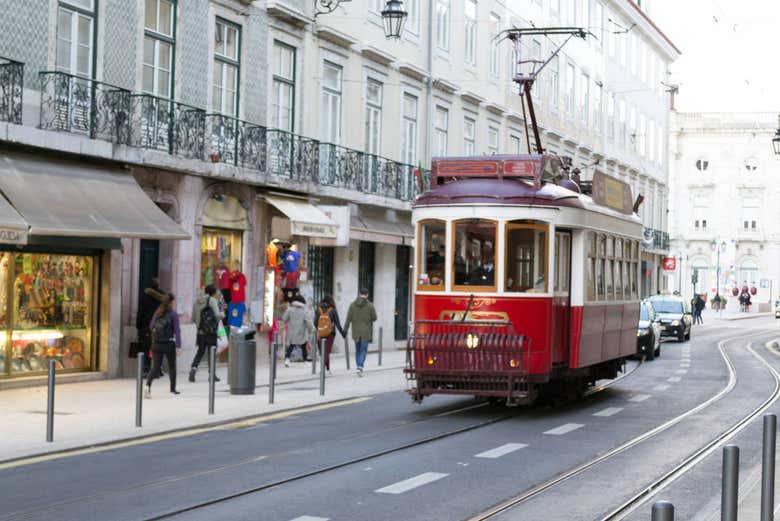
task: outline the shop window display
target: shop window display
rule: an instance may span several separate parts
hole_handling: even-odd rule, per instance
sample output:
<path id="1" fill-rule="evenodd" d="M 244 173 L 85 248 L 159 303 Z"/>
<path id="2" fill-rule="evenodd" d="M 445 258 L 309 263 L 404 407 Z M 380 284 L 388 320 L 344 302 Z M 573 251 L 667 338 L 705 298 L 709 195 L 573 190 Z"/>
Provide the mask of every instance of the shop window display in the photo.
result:
<path id="1" fill-rule="evenodd" d="M 235 269 L 240 269 L 240 260 L 242 256 L 242 236 L 243 232 L 239 231 L 212 229 L 204 228 L 201 240 L 201 282 L 203 287 L 213 283 L 222 292 L 228 302 L 230 298 L 229 295 L 224 295 L 230 291 L 230 273 Z"/>
<path id="2" fill-rule="evenodd" d="M 46 371 L 49 359 L 54 359 L 56 369 L 89 369 L 90 362 L 93 280 L 93 258 L 84 256 L 48 254 L 19 254 L 3 253 L 0 266 L 0 281 L 6 289 L 9 270 L 13 269 L 13 302 L 11 322 L 11 341 L 9 347 L 7 340 L 8 328 L 7 305 L 4 301 L 8 291 L 2 291 L 3 297 L 0 301 L 0 318 L 5 329 L 3 333 L 10 366 L 6 371 L 14 374 Z"/>

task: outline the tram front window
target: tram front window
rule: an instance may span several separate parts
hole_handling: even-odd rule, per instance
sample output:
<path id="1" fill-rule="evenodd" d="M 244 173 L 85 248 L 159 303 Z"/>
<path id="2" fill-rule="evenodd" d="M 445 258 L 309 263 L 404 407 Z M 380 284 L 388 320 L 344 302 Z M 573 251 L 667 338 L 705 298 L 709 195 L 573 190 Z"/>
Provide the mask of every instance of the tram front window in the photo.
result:
<path id="1" fill-rule="evenodd" d="M 547 226 L 543 224 L 515 224 L 509 223 L 507 227 L 506 241 L 507 253 L 506 279 L 505 290 L 509 292 L 531 292 L 543 293 L 547 291 L 547 251 L 548 247 L 547 234 Z"/>
<path id="2" fill-rule="evenodd" d="M 420 252 L 419 263 L 419 275 L 418 286 L 423 289 L 434 290 L 440 290 L 444 288 L 445 274 L 446 242 L 446 225 L 444 221 L 425 221 L 420 223 L 418 252 Z"/>
<path id="3" fill-rule="evenodd" d="M 455 237 L 453 265 L 455 286 L 477 286 L 485 288 L 495 288 L 495 261 L 496 223 L 492 221 L 474 219 L 465 221 L 459 221 L 455 223 L 454 232 Z"/>

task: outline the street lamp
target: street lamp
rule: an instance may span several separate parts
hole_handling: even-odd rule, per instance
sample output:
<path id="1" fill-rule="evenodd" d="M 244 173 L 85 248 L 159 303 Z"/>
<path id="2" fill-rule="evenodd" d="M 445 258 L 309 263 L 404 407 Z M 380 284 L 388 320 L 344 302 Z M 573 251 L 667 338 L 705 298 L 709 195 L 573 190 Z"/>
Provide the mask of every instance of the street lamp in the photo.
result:
<path id="1" fill-rule="evenodd" d="M 722 241 L 719 248 L 717 240 L 713 239 L 710 245 L 711 246 L 711 250 L 717 252 L 716 279 L 716 294 L 715 298 L 718 303 L 720 303 L 719 288 L 720 290 L 720 255 L 721 251 L 725 251 L 727 245 L 725 241 Z"/>
<path id="2" fill-rule="evenodd" d="M 678 274 L 679 278 L 678 289 L 681 297 L 682 295 L 682 284 L 683 264 L 683 260 L 687 260 L 687 255 L 683 256 L 682 252 L 678 252 L 678 258 L 677 256 L 678 264 Z"/>
<path id="3" fill-rule="evenodd" d="M 384 9 L 381 13 L 383 19 L 386 38 L 400 38 L 407 16 L 407 12 L 403 8 L 402 2 L 399 0 L 388 0 Z"/>

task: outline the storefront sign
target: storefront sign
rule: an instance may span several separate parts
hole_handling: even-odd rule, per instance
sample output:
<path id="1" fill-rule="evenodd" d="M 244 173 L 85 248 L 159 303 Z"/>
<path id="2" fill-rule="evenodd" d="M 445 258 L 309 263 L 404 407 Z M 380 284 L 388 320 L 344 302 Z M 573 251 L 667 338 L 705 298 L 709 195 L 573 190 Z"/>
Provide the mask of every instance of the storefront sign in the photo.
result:
<path id="1" fill-rule="evenodd" d="M 676 258 L 674 257 L 664 257 L 663 260 L 663 269 L 666 271 L 675 271 L 676 269 Z"/>
<path id="2" fill-rule="evenodd" d="M 608 207 L 624 214 L 629 214 L 633 213 L 632 195 L 630 186 L 624 182 L 597 171 L 593 175 L 592 198 L 597 204 Z"/>
<path id="3" fill-rule="evenodd" d="M 11 244 L 27 244 L 27 232 L 25 231 L 10 229 L 0 228 L 0 243 Z"/>
<path id="4" fill-rule="evenodd" d="M 295 221 L 291 221 L 291 235 L 314 237 L 333 238 L 337 238 L 338 227 L 333 225 L 310 223 Z"/>

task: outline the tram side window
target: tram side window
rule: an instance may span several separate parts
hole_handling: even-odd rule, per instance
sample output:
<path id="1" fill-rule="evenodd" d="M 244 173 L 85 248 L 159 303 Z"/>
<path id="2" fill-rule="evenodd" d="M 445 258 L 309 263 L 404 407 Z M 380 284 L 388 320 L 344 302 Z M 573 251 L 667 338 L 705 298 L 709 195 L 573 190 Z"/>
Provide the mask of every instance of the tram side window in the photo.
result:
<path id="1" fill-rule="evenodd" d="M 418 247 L 419 255 L 419 274 L 418 287 L 424 289 L 443 290 L 445 281 L 446 251 L 446 225 L 444 221 L 425 221 L 419 224 L 419 243 Z"/>
<path id="2" fill-rule="evenodd" d="M 614 278 L 615 300 L 622 300 L 623 298 L 622 268 L 623 264 L 623 243 L 622 239 L 616 238 L 615 241 L 614 253 L 615 258 L 614 263 Z"/>
<path id="3" fill-rule="evenodd" d="M 587 301 L 593 301 L 597 300 L 596 291 L 596 286 L 595 267 L 597 262 L 596 247 L 596 234 L 592 232 L 588 232 L 586 236 L 586 279 Z"/>
<path id="4" fill-rule="evenodd" d="M 597 250 L 596 271 L 596 299 L 599 300 L 605 299 L 605 258 L 606 238 L 602 234 L 597 237 Z"/>
<path id="5" fill-rule="evenodd" d="M 571 235 L 564 233 L 556 233 L 556 273 L 555 277 L 556 283 L 556 291 L 569 292 L 570 262 L 570 245 Z"/>
<path id="6" fill-rule="evenodd" d="M 547 224 L 524 224 L 508 223 L 506 233 L 506 260 L 507 258 L 505 288 L 507 292 L 533 292 L 542 293 L 547 292 L 547 272 L 548 247 Z"/>
<path id="7" fill-rule="evenodd" d="M 487 288 L 495 288 L 495 264 L 496 222 L 478 219 L 472 219 L 465 221 L 455 222 L 454 231 L 455 240 L 453 265 L 455 286 L 475 286 Z"/>

